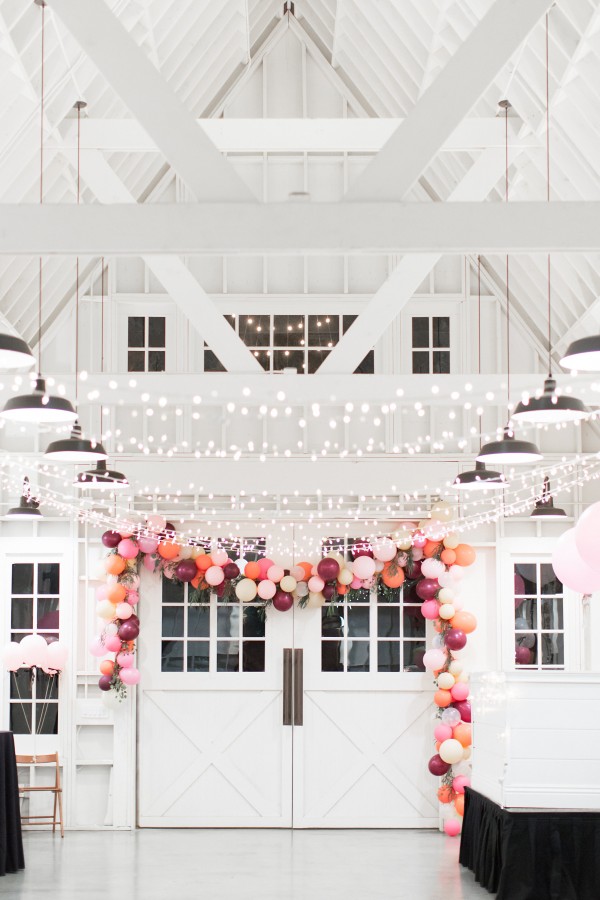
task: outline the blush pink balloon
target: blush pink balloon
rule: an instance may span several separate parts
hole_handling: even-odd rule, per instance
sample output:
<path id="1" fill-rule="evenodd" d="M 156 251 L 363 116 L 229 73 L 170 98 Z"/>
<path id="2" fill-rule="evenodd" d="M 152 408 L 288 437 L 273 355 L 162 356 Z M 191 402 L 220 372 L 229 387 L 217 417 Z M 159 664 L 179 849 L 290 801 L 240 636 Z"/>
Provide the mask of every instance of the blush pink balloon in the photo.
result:
<path id="1" fill-rule="evenodd" d="M 284 576 L 285 573 L 283 568 L 277 565 L 273 565 L 268 569 L 267 574 L 268 579 L 275 583 L 279 583 Z"/>
<path id="2" fill-rule="evenodd" d="M 413 547 L 420 549 L 424 548 L 427 542 L 427 539 L 424 534 L 418 532 L 413 536 L 412 541 Z"/>
<path id="3" fill-rule="evenodd" d="M 112 652 L 117 652 L 121 650 L 122 641 L 118 635 L 108 635 L 105 639 L 104 645 L 105 647 L 105 651 Z"/>
<path id="4" fill-rule="evenodd" d="M 463 701 L 468 699 L 469 693 L 469 685 L 462 682 L 457 682 L 451 689 L 451 694 L 454 701 Z"/>
<path id="5" fill-rule="evenodd" d="M 139 549 L 144 553 L 148 554 L 152 554 L 156 552 L 158 547 L 158 542 L 157 538 L 144 536 L 145 537 L 139 537 L 138 542 Z"/>
<path id="6" fill-rule="evenodd" d="M 600 569 L 592 569 L 583 559 L 578 550 L 576 542 L 576 528 L 570 528 L 559 537 L 552 556 L 552 566 L 557 577 L 565 586 L 578 593 L 584 594 L 591 593 L 600 589 Z"/>
<path id="7" fill-rule="evenodd" d="M 290 571 L 290 574 L 298 581 L 305 581 L 305 574 L 304 569 L 300 566 L 293 566 Z"/>
<path id="8" fill-rule="evenodd" d="M 423 550 L 419 547 L 414 546 L 412 552 L 412 558 L 414 562 L 418 562 L 423 559 Z"/>
<path id="9" fill-rule="evenodd" d="M 124 668 L 120 670 L 119 675 L 123 683 L 129 686 L 133 686 L 138 684 L 140 680 L 140 673 L 138 669 L 134 667 Z"/>
<path id="10" fill-rule="evenodd" d="M 444 830 L 446 835 L 454 837 L 458 835 L 461 830 L 461 826 L 457 819 L 447 819 L 444 824 Z"/>
<path id="11" fill-rule="evenodd" d="M 206 583 L 212 586 L 216 586 L 220 584 L 224 581 L 224 574 L 223 569 L 219 566 L 211 566 L 206 572 L 205 577 Z"/>
<path id="12" fill-rule="evenodd" d="M 275 565 L 274 561 L 270 559 L 265 557 L 258 560 L 257 561 L 259 568 L 259 577 L 266 580 L 268 571 L 271 566 Z"/>
<path id="13" fill-rule="evenodd" d="M 162 532 L 165 528 L 167 523 L 165 518 L 163 516 L 155 514 L 147 516 L 147 524 L 149 528 L 153 531 L 158 534 Z"/>
<path id="14" fill-rule="evenodd" d="M 133 608 L 128 602 L 124 601 L 116 606 L 115 614 L 117 618 L 123 621 L 131 617 L 133 613 Z"/>
<path id="15" fill-rule="evenodd" d="M 92 640 L 89 645 L 89 651 L 94 657 L 99 658 L 105 655 L 107 649 L 99 636 L 95 636 Z M 120 647 L 120 641 L 119 644 Z"/>
<path id="16" fill-rule="evenodd" d="M 355 590 L 359 589 L 361 587 L 362 583 L 361 579 L 354 577 L 350 585 L 351 588 Z"/>
<path id="17" fill-rule="evenodd" d="M 453 780 L 452 786 L 454 791 L 458 794 L 464 794 L 465 787 L 471 786 L 471 780 L 467 776 L 461 775 L 457 775 Z"/>
<path id="18" fill-rule="evenodd" d="M 434 728 L 434 735 L 437 741 L 442 742 L 451 738 L 453 734 L 453 730 L 450 726 L 440 723 Z"/>
<path id="19" fill-rule="evenodd" d="M 229 557 L 226 551 L 222 548 L 218 548 L 215 550 L 211 551 L 211 557 L 214 565 L 222 567 L 229 562 Z"/>
<path id="20" fill-rule="evenodd" d="M 123 668 L 130 668 L 134 666 L 135 659 L 133 654 L 129 652 L 119 652 L 116 657 L 116 663 Z"/>
<path id="21" fill-rule="evenodd" d="M 268 579 L 264 579 L 258 583 L 257 590 L 258 595 L 261 599 L 265 600 L 269 600 L 273 598 L 277 590 L 276 586 L 274 582 Z"/>
<path id="22" fill-rule="evenodd" d="M 428 600 L 423 602 L 420 608 L 421 609 L 421 613 L 426 619 L 431 620 L 438 618 L 440 605 L 436 600 Z"/>
<path id="23" fill-rule="evenodd" d="M 151 572 L 154 572 L 156 563 L 150 554 L 146 554 L 143 559 L 144 568 Z"/>
<path id="24" fill-rule="evenodd" d="M 124 559 L 134 559 L 137 555 L 139 551 L 138 543 L 129 538 L 128 538 L 121 541 L 118 546 L 118 552 Z"/>
<path id="25" fill-rule="evenodd" d="M 366 580 L 373 576 L 376 570 L 375 560 L 371 557 L 367 556 L 359 556 L 354 561 L 353 572 L 357 579 Z"/>
<path id="26" fill-rule="evenodd" d="M 100 584 L 96 589 L 95 595 L 97 601 L 101 601 L 107 598 L 108 584 Z"/>
<path id="27" fill-rule="evenodd" d="M 127 594 L 127 602 L 132 606 L 138 605 L 139 600 L 139 593 L 136 591 L 129 591 Z"/>
<path id="28" fill-rule="evenodd" d="M 598 544 L 597 537 L 600 527 L 600 502 L 596 502 L 585 509 L 581 515 L 574 529 L 575 533 L 574 537 L 578 553 L 587 566 L 596 571 L 600 570 L 600 559 L 598 553 Z"/>
<path id="29" fill-rule="evenodd" d="M 321 577 L 317 575 L 312 575 L 308 582 L 309 591 L 313 593 L 319 593 L 324 589 L 325 583 Z"/>
<path id="30" fill-rule="evenodd" d="M 447 659 L 447 655 L 442 649 L 430 649 L 424 654 L 423 663 L 427 669 L 434 671 L 439 671 L 445 664 Z"/>

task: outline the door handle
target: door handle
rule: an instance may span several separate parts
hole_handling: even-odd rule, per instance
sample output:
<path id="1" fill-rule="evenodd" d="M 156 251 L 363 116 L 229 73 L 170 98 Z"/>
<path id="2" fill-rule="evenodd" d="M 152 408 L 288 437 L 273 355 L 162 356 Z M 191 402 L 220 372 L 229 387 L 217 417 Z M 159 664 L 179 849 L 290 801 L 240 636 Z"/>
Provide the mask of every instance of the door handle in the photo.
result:
<path id="1" fill-rule="evenodd" d="M 293 724 L 299 726 L 303 725 L 303 653 L 303 649 L 294 649 L 294 717 Z"/>
<path id="2" fill-rule="evenodd" d="M 292 710 L 293 706 L 292 687 L 292 648 L 283 648 L 283 710 L 282 725 L 287 726 L 292 725 Z"/>

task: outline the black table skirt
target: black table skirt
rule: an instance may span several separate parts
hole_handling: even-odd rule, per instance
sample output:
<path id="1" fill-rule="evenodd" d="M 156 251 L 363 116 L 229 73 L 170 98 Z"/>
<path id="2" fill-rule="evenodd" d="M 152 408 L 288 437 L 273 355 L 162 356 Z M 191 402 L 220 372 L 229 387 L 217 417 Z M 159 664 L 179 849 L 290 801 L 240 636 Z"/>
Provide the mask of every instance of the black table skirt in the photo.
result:
<path id="1" fill-rule="evenodd" d="M 0 732 L 0 875 L 16 872 L 25 867 L 22 841 L 17 772 L 13 734 L 9 732 Z"/>
<path id="2" fill-rule="evenodd" d="M 472 789 L 467 787 L 459 862 L 474 872 L 475 879 L 491 893 L 497 892 L 497 900 L 598 900 L 600 896 L 600 812 L 512 812 L 504 809 Z"/>

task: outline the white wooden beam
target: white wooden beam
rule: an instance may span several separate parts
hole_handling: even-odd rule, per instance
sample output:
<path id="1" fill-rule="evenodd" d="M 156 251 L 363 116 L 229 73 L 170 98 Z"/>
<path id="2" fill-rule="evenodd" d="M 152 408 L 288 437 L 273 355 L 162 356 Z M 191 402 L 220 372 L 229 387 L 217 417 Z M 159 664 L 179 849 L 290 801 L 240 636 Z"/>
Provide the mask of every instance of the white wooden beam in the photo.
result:
<path id="1" fill-rule="evenodd" d="M 557 202 L 483 203 L 479 202 L 417 203 L 239 203 L 111 205 L 35 204 L 0 204 L 0 254 L 25 255 L 185 255 L 225 253 L 325 254 L 338 253 L 374 254 L 417 253 L 488 253 L 597 252 L 600 248 L 600 202 Z M 477 173 L 482 180 L 493 180 L 485 171 Z"/>
<path id="2" fill-rule="evenodd" d="M 193 117 L 172 89 L 104 2 L 82 3 L 77 0 L 51 0 L 49 6 L 59 17 L 113 89 L 152 138 L 159 150 L 198 200 L 253 200 L 253 194 L 197 125 Z"/>
<path id="3" fill-rule="evenodd" d="M 552 4 L 552 0 L 496 0 L 493 6 L 446 65 L 378 155 L 355 180 L 346 194 L 346 200 L 402 199 L 435 157 L 457 126 L 469 113 L 477 101 L 546 11 Z"/>

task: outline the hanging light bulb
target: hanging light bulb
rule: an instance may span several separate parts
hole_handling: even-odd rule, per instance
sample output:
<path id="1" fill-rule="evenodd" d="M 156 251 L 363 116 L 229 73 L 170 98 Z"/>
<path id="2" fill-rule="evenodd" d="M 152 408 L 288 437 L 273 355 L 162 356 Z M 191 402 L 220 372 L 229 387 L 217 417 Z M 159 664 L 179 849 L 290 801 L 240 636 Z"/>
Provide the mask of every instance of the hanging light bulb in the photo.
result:
<path id="1" fill-rule="evenodd" d="M 522 400 L 514 410 L 512 418 L 517 421 L 524 421 L 541 424 L 551 424 L 577 421 L 586 418 L 587 412 L 585 405 L 578 398 L 556 394 L 556 382 L 552 375 L 552 366 L 551 351 L 552 347 L 551 326 L 551 256 L 547 254 L 547 311 L 548 333 L 548 376 L 544 383 L 543 391 L 540 395 Z M 547 174 L 547 202 L 550 202 L 550 131 L 549 100 L 549 17 L 546 13 L 546 152 Z"/>
<path id="2" fill-rule="evenodd" d="M 28 476 L 23 479 L 22 493 L 20 498 L 19 505 L 8 510 L 7 516 L 18 518 L 21 520 L 33 520 L 41 518 L 42 514 L 39 509 L 39 501 L 31 495 L 31 490 Z"/>
<path id="3" fill-rule="evenodd" d="M 545 475 L 542 493 L 542 497 L 536 501 L 535 506 L 530 515 L 531 518 L 538 519 L 561 519 L 567 516 L 565 510 L 554 506 L 553 498 L 550 492 L 550 482 L 548 476 Z"/>
<path id="4" fill-rule="evenodd" d="M 129 483 L 125 475 L 115 470 L 108 470 L 105 459 L 98 462 L 96 466 L 92 469 L 79 473 L 73 482 L 74 486 L 91 490 L 119 490 L 126 489 L 130 487 Z"/>
<path id="5" fill-rule="evenodd" d="M 40 256 L 39 265 L 38 335 L 38 361 L 39 369 L 32 393 L 9 399 L 0 414 L 3 418 L 9 421 L 40 424 L 56 424 L 66 422 L 74 422 L 77 417 L 75 410 L 67 399 L 47 394 L 45 380 L 41 373 L 41 358 L 42 324 L 41 312 L 42 306 L 43 264 Z M 40 174 L 40 204 L 43 204 L 43 137 L 44 115 L 44 40 L 45 0 L 34 0 L 42 8 L 42 23 L 41 32 L 42 42 L 41 65 L 41 100 L 40 104 L 41 116 Z M 25 345 L 27 351 L 30 349 Z"/>

